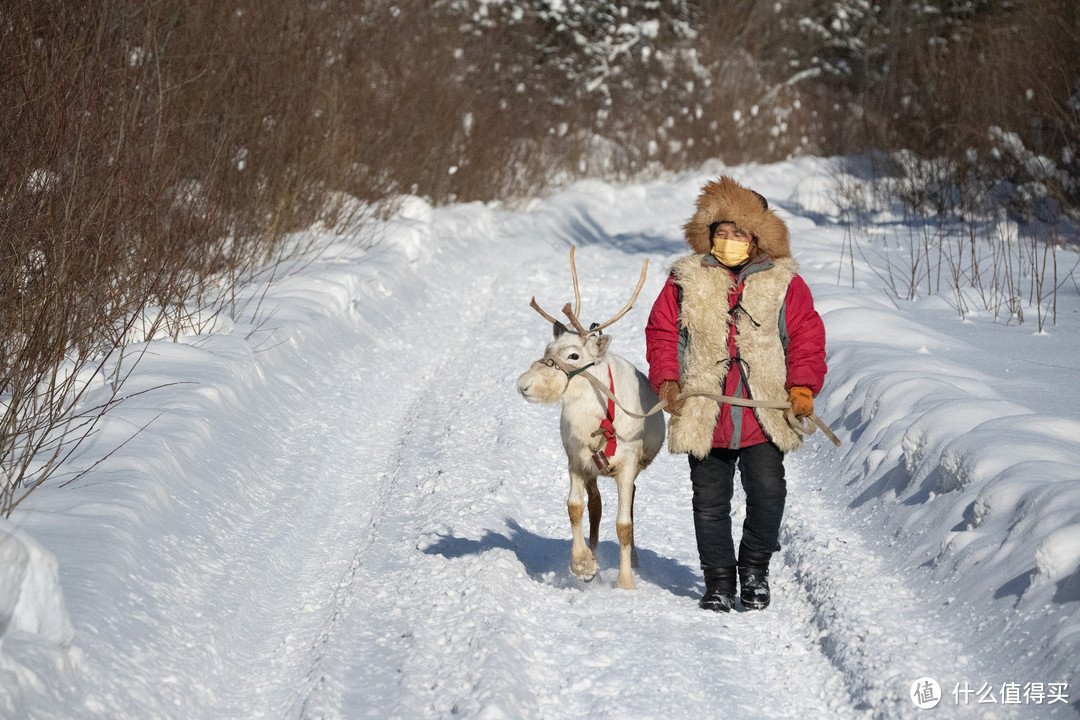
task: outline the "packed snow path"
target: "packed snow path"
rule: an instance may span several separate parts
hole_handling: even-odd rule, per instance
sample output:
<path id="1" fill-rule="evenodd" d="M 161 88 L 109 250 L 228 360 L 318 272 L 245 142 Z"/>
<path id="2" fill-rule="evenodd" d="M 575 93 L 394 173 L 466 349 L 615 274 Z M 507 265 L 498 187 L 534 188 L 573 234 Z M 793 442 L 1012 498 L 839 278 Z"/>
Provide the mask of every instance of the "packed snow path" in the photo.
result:
<path id="1" fill-rule="evenodd" d="M 43 716 L 331 718 L 658 718 L 712 716 L 739 718 L 887 718 L 920 716 L 907 693 L 916 679 L 962 668 L 963 677 L 1004 683 L 1009 662 L 983 656 L 967 628 L 945 620 L 881 550 L 878 529 L 829 498 L 836 492 L 831 470 L 843 454 L 818 435 L 788 461 L 789 509 L 772 575 L 774 602 L 766 612 L 705 613 L 696 604 L 703 587 L 697 563 L 686 458 L 663 453 L 639 479 L 634 523 L 640 561 L 636 591 L 618 591 L 613 482 L 600 480 L 605 500 L 597 579 L 587 584 L 570 576 L 566 462 L 559 443 L 558 407 L 528 405 L 516 394 L 514 380 L 544 349 L 551 327 L 527 306 L 531 294 L 551 309 L 572 298 L 567 248 L 576 243 L 584 321 L 610 318 L 630 294 L 643 257 L 651 259 L 649 279 L 633 312 L 610 329 L 613 350 L 644 368 L 643 324 L 671 259 L 684 252 L 677 227 L 695 193 L 696 178 L 649 196 L 656 227 L 638 209 L 625 233 L 617 212 L 647 198 L 620 197 L 610 209 L 567 198 L 525 213 L 470 206 L 407 214 L 396 229 L 398 243 L 323 261 L 321 274 L 282 282 L 275 297 L 338 303 L 276 347 L 275 319 L 261 325 L 266 348 L 225 333 L 173 348 L 188 354 L 201 386 L 193 401 L 179 400 L 157 435 L 182 466 L 131 465 L 132 469 L 171 474 L 177 493 L 150 492 L 152 518 L 138 517 L 149 496 L 140 490 L 126 513 L 112 503 L 78 508 L 120 528 L 106 548 L 56 547 L 81 657 Z M 821 304 L 836 303 L 835 246 L 801 253 L 797 231 L 792 245 Z M 1072 717 L 1074 707 L 994 704 L 991 717 Z M 940 717 L 983 717 L 986 705 L 954 703 L 945 686 Z M 91 576 L 98 550 L 119 555 L 116 578 Z M 207 361 L 220 361 L 220 374 L 207 375 Z M 153 384 L 154 359 L 148 358 L 146 383 Z M 811 223 L 795 216 L 793 231 Z"/>

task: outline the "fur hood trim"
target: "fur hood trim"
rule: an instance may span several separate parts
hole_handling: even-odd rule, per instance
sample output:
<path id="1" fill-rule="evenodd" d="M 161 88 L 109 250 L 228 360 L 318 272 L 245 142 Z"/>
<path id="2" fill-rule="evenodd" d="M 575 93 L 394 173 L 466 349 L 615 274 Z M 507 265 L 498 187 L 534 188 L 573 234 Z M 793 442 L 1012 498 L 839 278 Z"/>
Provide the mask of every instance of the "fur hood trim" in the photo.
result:
<path id="1" fill-rule="evenodd" d="M 696 212 L 683 226 L 686 241 L 695 253 L 708 254 L 711 250 L 710 226 L 719 222 L 733 222 L 741 229 L 750 233 L 756 238 L 759 251 L 774 259 L 791 257 L 788 227 L 768 206 L 767 202 L 760 194 L 742 186 L 728 176 L 722 176 L 717 180 L 708 182 L 703 188 L 697 200 Z"/>

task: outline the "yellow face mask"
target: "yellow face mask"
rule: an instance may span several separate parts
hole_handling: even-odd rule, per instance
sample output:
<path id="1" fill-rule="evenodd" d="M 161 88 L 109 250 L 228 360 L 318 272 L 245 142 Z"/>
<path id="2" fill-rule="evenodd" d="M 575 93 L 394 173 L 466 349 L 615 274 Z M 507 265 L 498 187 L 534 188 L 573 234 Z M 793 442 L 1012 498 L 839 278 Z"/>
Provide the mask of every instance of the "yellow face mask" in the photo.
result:
<path id="1" fill-rule="evenodd" d="M 744 263 L 749 257 L 749 242 L 735 239 L 727 239 L 715 237 L 713 241 L 713 247 L 711 253 L 716 259 L 724 265 L 730 267 L 735 267 Z"/>

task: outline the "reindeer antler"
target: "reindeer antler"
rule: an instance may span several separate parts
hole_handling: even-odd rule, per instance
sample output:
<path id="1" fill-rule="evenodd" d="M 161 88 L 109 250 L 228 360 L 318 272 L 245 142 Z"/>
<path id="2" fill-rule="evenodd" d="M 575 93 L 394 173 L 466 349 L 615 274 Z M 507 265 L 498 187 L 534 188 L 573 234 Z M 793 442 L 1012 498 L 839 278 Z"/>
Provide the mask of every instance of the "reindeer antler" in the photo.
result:
<path id="1" fill-rule="evenodd" d="M 579 335 L 583 337 L 600 331 L 610 326 L 620 319 L 631 309 L 639 294 L 647 275 L 648 259 L 644 260 L 638 282 L 630 300 L 616 315 L 606 322 L 585 330 L 578 318 L 580 310 L 580 296 L 576 266 L 574 260 L 575 247 L 571 246 L 570 259 L 575 295 L 575 303 L 573 308 L 569 302 L 562 308 L 562 312 L 566 315 Z M 530 306 L 543 317 L 553 324 L 559 324 L 559 321 L 541 309 L 533 296 L 530 302 Z"/>
<path id="2" fill-rule="evenodd" d="M 628 303 L 613 317 L 606 322 L 589 329 L 590 333 L 597 332 L 613 324 L 624 316 L 632 307 L 638 296 L 642 288 L 646 278 L 648 263 L 647 257 L 643 262 L 639 279 L 632 296 Z"/>
<path id="3" fill-rule="evenodd" d="M 543 317 L 553 324 L 559 324 L 560 321 L 548 314 L 543 310 L 540 307 L 535 300 L 535 297 L 533 297 L 530 302 L 530 306 L 535 310 Z"/>
<path id="4" fill-rule="evenodd" d="M 572 310 L 570 303 L 566 303 L 562 309 L 562 312 L 568 317 L 575 329 L 582 338 L 586 337 L 591 332 L 585 330 Z"/>
<path id="5" fill-rule="evenodd" d="M 574 316 L 580 315 L 580 304 L 581 302 L 575 262 L 574 263 L 575 246 L 571 246 L 570 255 L 570 261 L 574 287 L 575 301 L 573 312 Z"/>

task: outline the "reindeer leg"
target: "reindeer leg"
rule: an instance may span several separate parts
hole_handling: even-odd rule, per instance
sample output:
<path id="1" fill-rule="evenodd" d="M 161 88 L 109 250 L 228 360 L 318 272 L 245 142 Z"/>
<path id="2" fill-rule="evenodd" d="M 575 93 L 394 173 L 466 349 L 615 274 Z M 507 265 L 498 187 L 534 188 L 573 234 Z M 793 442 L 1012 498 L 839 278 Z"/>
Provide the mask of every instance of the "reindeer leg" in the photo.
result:
<path id="1" fill-rule="evenodd" d="M 591 477 L 586 480 L 585 490 L 588 498 L 588 504 L 587 506 L 590 524 L 589 547 L 595 554 L 599 541 L 599 527 L 602 514 L 602 505 L 601 496 L 597 486 L 597 477 Z"/>
<path id="2" fill-rule="evenodd" d="M 596 574 L 598 570 L 593 553 L 585 543 L 582 525 L 582 520 L 585 508 L 585 493 L 586 477 L 571 467 L 570 474 L 571 482 L 567 505 L 572 531 L 571 572 L 586 581 L 591 580 Z"/>
<path id="3" fill-rule="evenodd" d="M 631 569 L 636 553 L 634 549 L 633 526 L 633 506 L 635 473 L 631 470 L 620 469 L 615 478 L 618 490 L 618 512 L 616 520 L 616 526 L 620 547 L 620 568 L 616 586 L 623 589 L 636 589 L 633 573 Z"/>
<path id="4" fill-rule="evenodd" d="M 632 541 L 631 548 L 631 568 L 639 568 L 639 561 L 636 546 Z M 633 522 L 633 506 L 636 495 L 636 485 L 635 483 L 631 496 L 631 525 Z"/>

